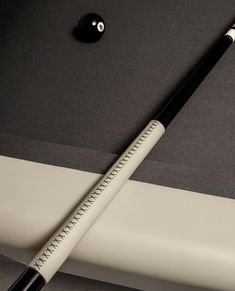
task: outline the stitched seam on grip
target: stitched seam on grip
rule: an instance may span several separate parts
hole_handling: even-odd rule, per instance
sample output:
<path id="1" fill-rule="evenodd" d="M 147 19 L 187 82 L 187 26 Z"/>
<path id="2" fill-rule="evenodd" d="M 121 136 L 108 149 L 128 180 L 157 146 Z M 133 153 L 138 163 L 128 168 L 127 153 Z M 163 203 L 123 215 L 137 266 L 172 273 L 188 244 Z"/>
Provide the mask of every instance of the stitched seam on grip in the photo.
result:
<path id="1" fill-rule="evenodd" d="M 153 120 L 146 129 L 141 135 L 135 143 L 118 163 L 110 172 L 105 179 L 94 188 L 91 193 L 88 197 L 82 204 L 72 217 L 69 219 L 67 224 L 65 225 L 51 242 L 41 253 L 32 265 L 33 268 L 40 270 L 46 262 L 59 246 L 60 244 L 68 235 L 92 206 L 99 196 L 104 192 L 111 182 L 117 176 L 120 171 L 129 161 L 133 157 L 137 151 L 145 141 L 150 135 L 155 128 L 159 125 L 159 121 Z"/>

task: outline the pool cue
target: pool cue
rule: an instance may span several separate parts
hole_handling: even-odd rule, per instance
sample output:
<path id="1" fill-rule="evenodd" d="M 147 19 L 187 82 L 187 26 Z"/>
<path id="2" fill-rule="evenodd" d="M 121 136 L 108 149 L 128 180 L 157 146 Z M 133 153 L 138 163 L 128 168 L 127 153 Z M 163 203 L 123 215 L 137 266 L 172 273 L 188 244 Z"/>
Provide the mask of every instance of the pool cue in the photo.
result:
<path id="1" fill-rule="evenodd" d="M 147 124 L 147 125 L 118 159 L 82 201 L 77 206 L 64 222 L 40 250 L 30 263 L 22 274 L 8 290 L 11 291 L 33 291 L 40 290 L 49 281 L 62 265 L 76 245 L 93 224 L 106 207 L 144 159 L 164 133 L 166 128 L 203 80 L 232 43 L 235 41 L 235 23 L 228 31 L 213 47 L 198 64 L 167 103 L 156 117 Z"/>

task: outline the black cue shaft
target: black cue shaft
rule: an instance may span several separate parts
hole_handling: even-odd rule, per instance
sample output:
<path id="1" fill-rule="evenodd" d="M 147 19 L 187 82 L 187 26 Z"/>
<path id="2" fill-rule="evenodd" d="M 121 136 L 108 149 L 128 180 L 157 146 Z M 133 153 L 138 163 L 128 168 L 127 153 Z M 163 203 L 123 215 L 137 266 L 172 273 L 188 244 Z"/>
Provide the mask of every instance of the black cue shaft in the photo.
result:
<path id="1" fill-rule="evenodd" d="M 229 47 L 233 42 L 233 38 L 228 35 L 224 35 L 211 49 L 202 59 L 187 77 L 181 85 L 175 92 L 172 96 L 169 101 L 162 110 L 154 119 L 157 120 L 163 124 L 165 128 L 169 125 L 176 115 L 191 96 L 200 84 L 208 74 Z"/>

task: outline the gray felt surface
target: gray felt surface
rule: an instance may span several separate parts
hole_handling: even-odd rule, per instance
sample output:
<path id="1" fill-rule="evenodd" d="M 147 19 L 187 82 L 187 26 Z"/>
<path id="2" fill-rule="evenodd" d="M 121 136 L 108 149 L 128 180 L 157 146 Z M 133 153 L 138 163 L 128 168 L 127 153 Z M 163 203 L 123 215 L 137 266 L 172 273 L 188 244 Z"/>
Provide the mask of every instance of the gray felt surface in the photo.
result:
<path id="1" fill-rule="evenodd" d="M 107 291 L 139 291 L 143 289 L 135 289 L 103 282 L 80 277 L 58 272 L 53 278 L 43 289 L 43 291 Z M 25 266 L 19 263 L 0 255 L 0 290 L 2 291 L 6 290 L 24 270 Z M 156 280 L 153 282 L 150 281 L 148 285 L 147 283 L 145 291 L 213 291 L 213 289 L 203 288 L 186 285 L 178 284 L 180 283 L 169 282 L 161 280 Z"/>
<path id="2" fill-rule="evenodd" d="M 103 173 L 168 98 L 171 92 L 197 61 L 220 35 L 224 33 L 235 17 L 235 0 L 206 0 L 169 0 L 165 1 L 119 0 L 112 1 L 104 0 L 38 1 L 34 0 L 8 1 L 0 0 L 0 78 L 1 82 L 0 101 L 0 154 L 56 165 Z M 137 180 L 235 198 L 235 121 L 234 117 L 235 101 L 235 47 L 231 47 L 169 127 L 165 135 L 132 177 Z M 106 20 L 106 32 L 99 42 L 92 44 L 79 43 L 73 37 L 71 32 L 81 15 L 91 11 L 99 13 Z"/>
<path id="3" fill-rule="evenodd" d="M 98 281 L 85 278 L 83 278 L 62 273 L 57 273 L 51 282 L 46 285 L 43 289 L 43 291 L 55 291 L 53 290 L 60 291 L 90 291 L 94 290 L 101 291 L 137 291 L 137 289 L 134 289 Z M 8 290 L 7 289 L 23 271 L 25 267 L 21 264 L 13 261 L 0 255 L 0 291 Z"/>

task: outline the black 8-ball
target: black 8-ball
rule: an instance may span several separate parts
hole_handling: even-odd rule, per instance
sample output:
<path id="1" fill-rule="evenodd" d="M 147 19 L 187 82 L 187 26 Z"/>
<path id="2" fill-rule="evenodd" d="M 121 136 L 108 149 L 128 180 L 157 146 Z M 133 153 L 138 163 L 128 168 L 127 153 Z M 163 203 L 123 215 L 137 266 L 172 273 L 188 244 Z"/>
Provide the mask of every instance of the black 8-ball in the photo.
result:
<path id="1" fill-rule="evenodd" d="M 103 18 L 99 15 L 95 13 L 90 13 L 82 16 L 75 31 L 75 35 L 80 41 L 89 42 L 95 42 L 99 40 L 103 34 L 105 29 L 105 24 Z"/>

